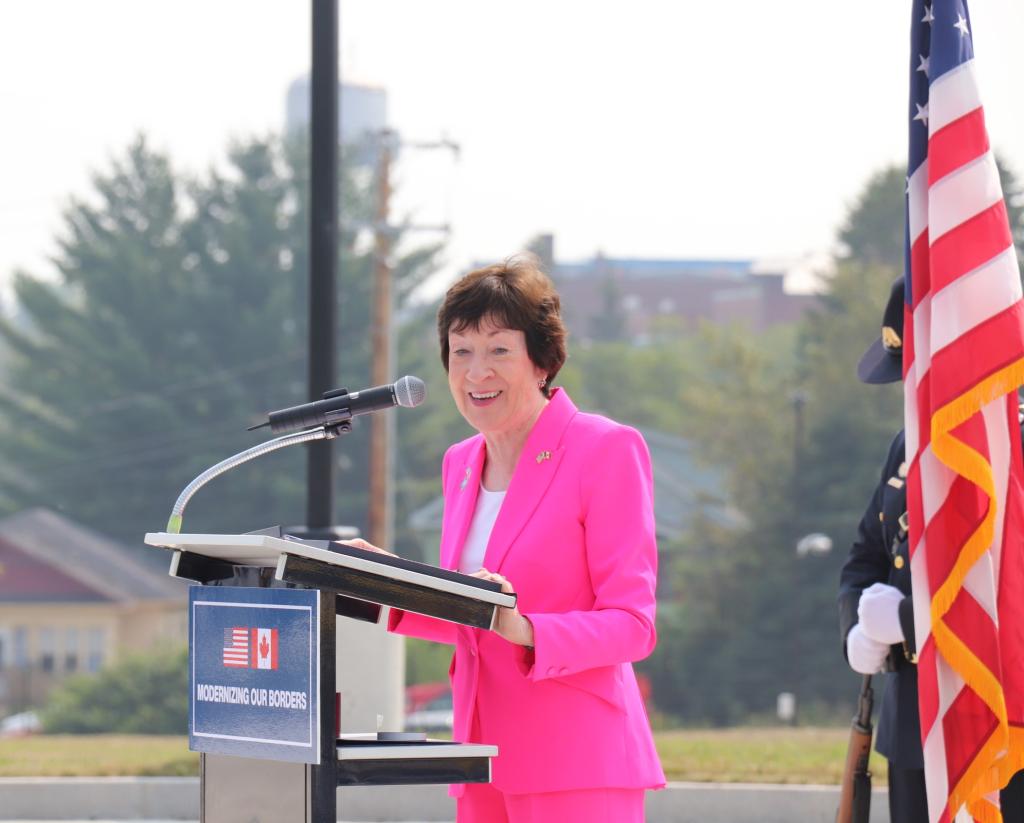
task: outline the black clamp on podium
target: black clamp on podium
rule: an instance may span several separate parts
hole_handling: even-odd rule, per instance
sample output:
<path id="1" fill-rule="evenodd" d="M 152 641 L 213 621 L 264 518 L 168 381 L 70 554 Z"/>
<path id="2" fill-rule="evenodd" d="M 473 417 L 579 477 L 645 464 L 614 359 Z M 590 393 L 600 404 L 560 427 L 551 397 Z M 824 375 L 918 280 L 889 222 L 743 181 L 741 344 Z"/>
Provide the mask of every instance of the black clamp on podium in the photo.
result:
<path id="1" fill-rule="evenodd" d="M 170 574 L 198 583 L 189 588 L 189 748 L 201 753 L 201 823 L 336 822 L 338 786 L 489 782 L 491 758 L 498 755 L 497 746 L 422 739 L 420 735 L 388 733 L 339 736 L 335 678 L 336 618 L 342 616 L 377 623 L 384 605 L 470 626 L 490 629 L 499 607 L 515 605 L 515 595 L 502 593 L 498 584 L 397 557 L 321 541 L 301 540 L 272 531 L 236 535 L 149 533 L 145 543 L 172 551 Z"/>

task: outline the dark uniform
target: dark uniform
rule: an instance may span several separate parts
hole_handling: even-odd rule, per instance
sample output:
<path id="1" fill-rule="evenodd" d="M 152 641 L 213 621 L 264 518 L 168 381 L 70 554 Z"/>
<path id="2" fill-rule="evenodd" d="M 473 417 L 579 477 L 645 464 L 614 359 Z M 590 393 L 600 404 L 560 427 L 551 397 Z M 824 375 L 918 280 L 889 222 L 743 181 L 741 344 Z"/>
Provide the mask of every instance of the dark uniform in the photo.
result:
<path id="1" fill-rule="evenodd" d="M 905 594 L 899 606 L 899 617 L 905 640 L 903 644 L 891 646 L 876 730 L 876 750 L 889 760 L 890 820 L 894 823 L 924 823 L 928 821 L 918 703 L 914 621 L 912 604 L 906 509 L 904 434 L 901 430 L 891 444 L 880 481 L 859 524 L 857 537 L 841 572 L 839 596 L 840 629 L 843 640 L 858 621 L 857 611 L 861 593 L 875 583 L 887 583 Z M 1000 795 L 1004 823 L 1024 823 L 1024 772 L 1018 772 Z"/>
<path id="2" fill-rule="evenodd" d="M 924 787 L 923 758 L 918 710 L 916 661 L 906 511 L 904 436 L 902 430 L 891 443 L 879 484 L 858 527 L 858 535 L 841 573 L 839 595 L 840 629 L 843 640 L 858 621 L 858 606 L 861 593 L 875 583 L 888 583 L 905 595 L 899 606 L 899 618 L 905 642 L 891 648 L 887 675 L 876 727 L 876 750 L 889 760 L 890 816 L 893 823 L 928 820 Z"/>
<path id="3" fill-rule="evenodd" d="M 904 434 L 901 430 L 891 443 L 878 485 L 859 524 L 857 537 L 841 572 L 838 599 L 841 637 L 845 648 L 846 637 L 858 620 L 858 606 L 862 592 L 877 582 L 896 587 L 904 596 L 897 609 L 904 642 L 891 647 L 886 668 L 887 674 L 876 726 L 876 750 L 889 760 L 889 802 L 891 823 L 928 823 L 918 702 L 915 638 L 909 557 Z M 883 321 L 883 336 L 865 354 L 857 371 L 865 383 L 893 382 L 901 379 L 901 344 L 904 295 L 902 278 L 894 285 Z M 1000 795 L 1004 823 L 1024 823 L 1024 772 L 1017 773 Z"/>

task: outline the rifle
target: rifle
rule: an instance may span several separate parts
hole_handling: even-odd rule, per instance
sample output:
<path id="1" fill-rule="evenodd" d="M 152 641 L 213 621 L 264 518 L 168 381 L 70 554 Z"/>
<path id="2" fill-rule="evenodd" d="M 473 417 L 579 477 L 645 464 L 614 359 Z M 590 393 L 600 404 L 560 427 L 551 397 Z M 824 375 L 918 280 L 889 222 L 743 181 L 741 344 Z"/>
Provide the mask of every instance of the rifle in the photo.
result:
<path id="1" fill-rule="evenodd" d="M 836 816 L 836 823 L 868 823 L 870 814 L 871 786 L 871 774 L 868 768 L 873 732 L 871 721 L 873 705 L 873 690 L 871 686 L 871 675 L 864 675 L 859 697 L 857 714 L 852 720 L 848 751 L 841 788 L 840 801 Z"/>

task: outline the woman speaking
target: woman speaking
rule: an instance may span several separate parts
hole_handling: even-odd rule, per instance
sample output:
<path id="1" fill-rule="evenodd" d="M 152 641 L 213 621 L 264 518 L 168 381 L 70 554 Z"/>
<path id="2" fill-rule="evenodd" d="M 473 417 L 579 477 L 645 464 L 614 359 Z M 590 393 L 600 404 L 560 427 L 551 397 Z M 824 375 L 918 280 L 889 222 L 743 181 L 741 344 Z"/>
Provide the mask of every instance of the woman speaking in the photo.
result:
<path id="1" fill-rule="evenodd" d="M 455 740 L 497 744 L 492 783 L 455 786 L 459 823 L 539 823 L 543 821 L 630 823 L 644 820 L 644 791 L 666 784 L 631 663 L 649 656 L 655 645 L 656 546 L 651 465 L 647 447 L 637 431 L 598 415 L 579 412 L 565 391 L 551 386 L 566 358 L 566 334 L 554 285 L 528 256 L 468 273 L 450 288 L 437 317 L 441 354 L 456 407 L 478 434 L 448 448 L 442 467 L 444 513 L 440 551 L 440 565 L 500 583 L 505 592 L 517 592 L 517 608 L 501 608 L 493 631 L 473 629 L 393 609 L 389 628 L 403 634 L 455 645 L 451 670 Z"/>

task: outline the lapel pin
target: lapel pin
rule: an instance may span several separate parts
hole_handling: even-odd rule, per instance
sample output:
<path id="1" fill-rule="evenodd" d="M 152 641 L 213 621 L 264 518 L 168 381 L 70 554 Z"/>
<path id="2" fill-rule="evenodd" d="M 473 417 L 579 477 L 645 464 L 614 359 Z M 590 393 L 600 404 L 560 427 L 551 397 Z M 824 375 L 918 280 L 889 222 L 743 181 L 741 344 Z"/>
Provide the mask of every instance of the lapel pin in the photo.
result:
<path id="1" fill-rule="evenodd" d="M 536 461 L 539 465 L 542 462 L 551 458 L 551 451 L 545 450 L 538 453 L 536 457 Z"/>
<path id="2" fill-rule="evenodd" d="M 460 484 L 460 491 L 465 489 L 466 486 L 471 475 L 472 467 L 467 467 L 463 478 Z"/>

